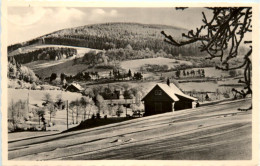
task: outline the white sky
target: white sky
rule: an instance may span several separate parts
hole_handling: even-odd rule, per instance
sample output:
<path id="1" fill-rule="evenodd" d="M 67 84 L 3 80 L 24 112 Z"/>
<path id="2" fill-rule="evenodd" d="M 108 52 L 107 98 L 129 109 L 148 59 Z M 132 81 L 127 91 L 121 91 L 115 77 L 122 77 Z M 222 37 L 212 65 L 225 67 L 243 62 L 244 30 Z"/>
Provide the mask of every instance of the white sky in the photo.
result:
<path id="1" fill-rule="evenodd" d="M 190 8 L 183 11 L 179 10 L 176 11 L 175 8 L 106 8 L 69 8 L 61 7 L 57 8 L 35 7 L 8 7 L 8 45 L 29 40 L 36 37 L 58 30 L 66 28 L 75 27 L 85 25 L 98 23 L 113 22 L 134 22 L 150 24 L 160 24 L 171 25 L 188 29 L 193 29 L 201 25 L 202 13 L 200 12 L 205 11 L 210 17 L 210 13 L 206 9 L 198 8 Z"/>

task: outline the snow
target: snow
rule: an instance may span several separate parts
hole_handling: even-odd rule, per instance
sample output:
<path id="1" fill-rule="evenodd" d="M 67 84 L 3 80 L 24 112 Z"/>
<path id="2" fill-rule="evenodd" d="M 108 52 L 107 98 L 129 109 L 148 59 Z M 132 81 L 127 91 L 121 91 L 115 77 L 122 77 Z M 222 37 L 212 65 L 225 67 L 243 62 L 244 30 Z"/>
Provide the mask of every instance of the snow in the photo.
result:
<path id="1" fill-rule="evenodd" d="M 132 72 L 136 72 L 140 71 L 140 67 L 141 67 L 147 64 L 156 65 L 160 64 L 161 65 L 166 65 L 170 68 L 176 66 L 174 65 L 184 64 L 191 65 L 191 62 L 179 60 L 167 58 L 159 57 L 155 58 L 149 58 L 143 59 L 129 60 L 121 62 L 121 65 L 123 69 L 129 70 L 129 68 Z M 174 63 L 178 61 L 180 63 L 176 64 Z"/>
<path id="2" fill-rule="evenodd" d="M 195 98 L 185 94 L 174 84 L 172 82 L 169 87 L 167 84 L 159 83 L 160 84 L 156 84 L 159 85 L 167 94 L 171 94 L 173 93 L 187 98 L 193 100 L 199 100 Z M 178 98 L 175 94 L 174 96 L 176 96 Z M 179 100 L 174 100 L 177 101 Z"/>
<path id="3" fill-rule="evenodd" d="M 151 159 L 155 160 L 160 159 L 175 160 L 179 159 L 186 160 L 234 160 L 232 159 L 247 160 L 252 158 L 252 112 L 238 112 L 237 108 L 250 106 L 252 100 L 246 99 L 223 104 L 202 107 L 169 113 L 161 114 L 122 122 L 99 127 L 66 133 L 20 141 L 10 142 L 8 155 L 9 159 L 20 160 L 87 160 L 110 159 Z"/>
<path id="4" fill-rule="evenodd" d="M 73 55 L 72 57 L 66 59 L 62 59 L 53 61 L 45 60 L 41 60 L 36 62 L 32 62 L 25 65 L 29 66 L 33 71 L 45 68 L 54 66 L 65 63 L 65 62 L 70 61 L 74 59 L 76 58 L 74 57 L 80 58 L 84 56 L 86 52 L 87 53 L 91 51 L 99 52 L 103 51 L 101 50 L 94 49 L 83 47 L 66 46 L 64 45 L 51 45 L 45 44 L 47 45 L 41 45 L 31 46 L 28 48 L 25 49 L 32 50 L 37 50 L 37 49 L 50 47 L 57 48 L 72 48 L 77 50 L 77 55 Z"/>

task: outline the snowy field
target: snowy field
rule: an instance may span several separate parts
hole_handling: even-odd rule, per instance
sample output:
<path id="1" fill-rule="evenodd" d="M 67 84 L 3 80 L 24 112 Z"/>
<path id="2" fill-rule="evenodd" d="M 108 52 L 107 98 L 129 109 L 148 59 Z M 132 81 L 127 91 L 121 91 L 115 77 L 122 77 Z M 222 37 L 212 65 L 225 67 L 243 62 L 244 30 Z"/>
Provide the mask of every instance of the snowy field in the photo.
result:
<path id="1" fill-rule="evenodd" d="M 95 128 L 43 137 L 27 139 L 18 141 L 9 141 L 8 146 L 8 158 L 11 160 L 88 160 L 111 159 L 120 159 L 157 160 L 159 159 L 166 160 L 249 160 L 252 156 L 252 112 L 238 112 L 237 108 L 250 106 L 251 100 L 247 99 L 224 104 L 215 105 L 180 111 L 141 118 Z"/>
<path id="2" fill-rule="evenodd" d="M 154 65 L 158 65 L 158 64 L 162 65 L 166 65 L 170 68 L 171 68 L 177 65 L 184 64 L 191 65 L 192 63 L 187 61 L 177 60 L 168 58 L 158 57 L 156 58 L 151 58 L 141 59 L 131 60 L 123 61 L 121 62 L 121 66 L 122 68 L 127 70 L 128 72 L 129 68 L 132 72 L 136 72 L 140 71 L 140 67 L 141 67 L 147 64 Z M 176 63 L 177 62 L 179 63 Z"/>
<path id="3" fill-rule="evenodd" d="M 57 90 L 37 90 L 19 89 L 14 89 L 8 88 L 8 101 L 9 105 L 13 100 L 13 102 L 17 102 L 19 100 L 27 100 L 29 95 L 29 103 L 33 105 L 35 104 L 40 105 L 43 103 L 44 95 L 47 93 L 49 93 L 54 101 L 57 99 L 57 96 L 61 96 L 63 100 L 68 100 L 69 102 L 78 98 L 82 97 L 83 96 L 79 93 L 76 93 L 67 91 Z"/>

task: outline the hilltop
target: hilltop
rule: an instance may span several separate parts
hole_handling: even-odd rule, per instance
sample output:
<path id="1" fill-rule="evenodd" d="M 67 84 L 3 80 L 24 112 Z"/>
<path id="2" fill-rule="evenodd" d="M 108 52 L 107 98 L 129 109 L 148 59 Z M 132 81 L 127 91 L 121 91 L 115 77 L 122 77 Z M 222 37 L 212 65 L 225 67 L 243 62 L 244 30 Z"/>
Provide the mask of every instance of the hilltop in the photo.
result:
<path id="1" fill-rule="evenodd" d="M 114 48 L 124 48 L 129 44 L 135 50 L 149 49 L 155 52 L 162 50 L 169 54 L 176 55 L 180 54 L 185 55 L 195 54 L 199 52 L 198 48 L 193 45 L 190 45 L 183 48 L 177 48 L 170 45 L 164 42 L 164 38 L 161 34 L 162 30 L 176 38 L 181 38 L 182 33 L 188 32 L 187 30 L 182 28 L 172 26 L 164 25 L 143 24 L 137 23 L 105 23 L 101 24 L 96 24 L 83 26 L 56 31 L 52 33 L 44 35 L 23 43 L 19 43 L 8 47 L 9 54 L 19 48 L 32 45 L 50 44 L 83 47 L 91 48 L 95 49 L 106 50 Z"/>

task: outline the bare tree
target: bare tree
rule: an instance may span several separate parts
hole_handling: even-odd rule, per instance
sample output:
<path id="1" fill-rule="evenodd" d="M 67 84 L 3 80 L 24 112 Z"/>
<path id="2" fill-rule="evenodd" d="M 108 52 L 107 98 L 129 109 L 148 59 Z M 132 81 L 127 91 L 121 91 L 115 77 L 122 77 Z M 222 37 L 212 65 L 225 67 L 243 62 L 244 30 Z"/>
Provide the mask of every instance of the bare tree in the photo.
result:
<path id="1" fill-rule="evenodd" d="M 75 105 L 75 101 L 71 101 L 73 102 L 70 102 L 69 107 L 71 111 L 72 124 L 76 123 L 74 121 L 74 114 L 75 110 L 74 112 Z"/>
<path id="2" fill-rule="evenodd" d="M 61 109 L 63 104 L 65 103 L 63 100 L 63 98 L 61 94 L 60 94 L 56 96 L 56 100 L 55 107 L 59 109 Z"/>
<path id="3" fill-rule="evenodd" d="M 53 102 L 52 95 L 51 97 L 50 93 L 45 93 L 42 100 L 44 101 L 43 105 L 45 106 L 48 105 L 48 104 Z"/>
<path id="4" fill-rule="evenodd" d="M 52 119 L 51 118 L 56 115 L 56 109 L 53 104 L 49 104 L 47 107 L 49 115 L 50 121 L 50 123 Z"/>
<path id="5" fill-rule="evenodd" d="M 239 80 L 239 83 L 243 83 L 245 91 L 243 90 L 240 91 L 233 88 L 232 91 L 240 94 L 245 98 L 248 94 L 252 94 L 251 83 L 251 76 L 252 66 L 251 62 L 252 46 L 252 41 L 245 38 L 246 35 L 252 32 L 252 7 L 224 7 L 210 8 L 206 8 L 211 11 L 212 11 L 213 15 L 210 19 L 207 18 L 204 12 L 202 12 L 203 18 L 203 25 L 202 25 L 194 31 L 195 30 L 191 30 L 186 34 L 181 35 L 187 40 L 179 41 L 175 40 L 171 35 L 167 35 L 164 31 L 160 32 L 165 36 L 165 42 L 178 47 L 197 42 L 200 42 L 201 44 L 200 48 L 202 52 L 207 52 L 209 56 L 205 58 L 208 59 L 219 58 L 222 63 L 215 68 L 222 70 L 233 70 L 243 68 L 244 72 L 244 76 L 243 80 Z M 240 63 L 236 63 L 236 65 L 231 65 L 231 61 L 237 58 L 239 54 L 239 48 L 244 45 L 248 48 L 247 52 L 243 55 L 243 61 Z M 249 109 L 238 109 L 241 110 L 247 110 L 252 109 L 252 105 Z M 175 8 L 178 9 L 184 10 L 186 8 Z"/>
<path id="6" fill-rule="evenodd" d="M 91 111 L 91 105 L 93 105 L 94 104 L 92 100 L 92 98 L 88 97 L 84 97 L 86 96 L 80 98 L 80 106 L 82 107 L 83 111 L 83 118 L 81 119 L 86 120 L 87 111 L 89 111 L 87 110 Z"/>
<path id="7" fill-rule="evenodd" d="M 8 110 L 8 117 L 11 123 L 12 129 L 14 131 L 18 128 L 18 124 L 22 124 L 23 123 L 27 120 L 28 116 L 28 111 L 27 113 L 28 108 L 26 107 L 28 107 L 26 103 L 28 101 L 24 101 L 20 100 L 14 103 L 13 100 L 12 101 L 11 105 L 9 105 Z"/>
<path id="8" fill-rule="evenodd" d="M 38 116 L 39 120 L 39 126 L 40 124 L 41 118 L 42 120 L 45 114 L 45 111 L 41 108 L 37 108 L 35 111 Z M 42 122 L 45 123 L 45 122 L 46 121 Z"/>
<path id="9" fill-rule="evenodd" d="M 104 114 L 108 113 L 107 112 L 107 106 L 106 102 L 105 102 L 103 97 L 101 95 L 97 95 L 96 100 L 97 100 L 96 104 L 99 110 L 98 111 L 99 115 L 101 112 Z"/>
<path id="10" fill-rule="evenodd" d="M 55 116 L 56 111 L 55 107 L 55 103 L 54 102 L 51 95 L 49 93 L 45 93 L 43 97 L 43 101 L 45 101 L 41 104 L 45 107 L 46 110 L 47 108 L 49 115 L 49 119 L 51 123 L 51 119 L 54 114 Z"/>
<path id="11" fill-rule="evenodd" d="M 73 113 L 73 109 L 76 108 L 76 124 L 78 124 L 79 113 L 80 109 L 78 108 L 80 108 L 80 104 L 81 104 L 79 99 L 77 97 L 77 99 L 71 102 L 70 101 L 70 106 L 72 110 L 72 115 L 74 119 Z"/>

